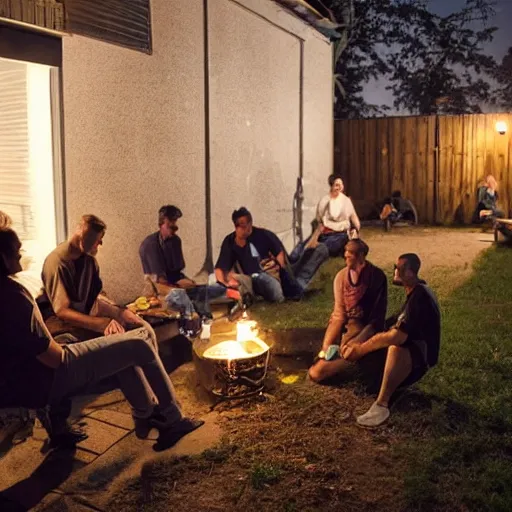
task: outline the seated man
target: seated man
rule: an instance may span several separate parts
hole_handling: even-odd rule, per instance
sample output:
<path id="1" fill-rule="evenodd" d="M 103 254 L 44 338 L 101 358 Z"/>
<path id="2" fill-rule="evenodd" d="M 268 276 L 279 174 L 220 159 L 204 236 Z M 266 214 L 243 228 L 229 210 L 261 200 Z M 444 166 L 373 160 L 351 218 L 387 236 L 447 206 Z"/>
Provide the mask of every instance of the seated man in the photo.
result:
<path id="1" fill-rule="evenodd" d="M 233 270 L 234 266 L 238 264 L 241 274 L 252 277 L 252 286 L 254 293 L 271 302 L 281 302 L 288 298 L 300 298 L 315 273 L 323 262 L 327 260 L 329 255 L 327 247 L 323 244 L 305 251 L 299 260 L 293 267 L 289 265 L 285 251 L 279 238 L 272 232 L 264 228 L 253 227 L 251 214 L 244 206 L 232 213 L 232 220 L 235 226 L 235 231 L 226 236 L 222 244 L 220 254 L 215 267 L 215 274 L 217 281 L 226 286 L 237 289 L 240 285 L 240 279 Z"/>
<path id="2" fill-rule="evenodd" d="M 385 332 L 376 334 L 363 343 L 348 343 L 341 350 L 343 358 L 349 361 L 357 361 L 371 353 L 384 350 L 386 354 L 380 390 L 377 399 L 366 413 L 357 418 L 357 423 L 363 426 L 372 427 L 379 426 L 387 420 L 390 414 L 388 406 L 392 395 L 399 387 L 410 385 L 422 378 L 429 369 L 437 364 L 440 345 L 440 310 L 434 294 L 418 276 L 421 263 L 419 257 L 414 253 L 400 255 L 396 265 L 393 283 L 404 287 L 406 294 L 406 300 L 398 316 L 392 319 L 392 327 Z"/>
<path id="3" fill-rule="evenodd" d="M 156 336 L 152 328 L 138 316 L 130 311 L 112 304 L 101 292 L 102 288 L 98 264 L 95 257 L 101 244 L 106 230 L 106 224 L 94 215 L 84 215 L 72 236 L 50 253 L 43 264 L 42 277 L 45 292 L 37 299 L 43 311 L 43 317 L 52 336 L 65 343 L 90 340 L 102 336 L 120 335 L 132 340 L 133 335 L 125 331 L 138 326 L 143 337 L 151 344 L 153 349 L 158 352 Z M 68 426 L 67 419 L 71 412 L 71 400 L 63 400 L 57 407 L 54 403 L 46 416 L 40 410 L 37 415 L 49 432 L 53 432 L 54 444 L 70 444 L 83 438 L 83 434 Z"/>
<path id="4" fill-rule="evenodd" d="M 148 340 L 148 332 L 142 328 L 125 335 L 120 334 L 65 346 L 56 343 L 46 326 L 38 307 L 26 289 L 10 277 L 21 271 L 21 243 L 13 229 L 1 228 L 0 233 L 0 343 L 3 350 L 0 362 L 0 408 L 23 407 L 32 409 L 49 407 L 60 407 L 61 403 L 82 392 L 100 380 L 112 376 L 116 376 L 121 390 L 131 406 L 138 437 L 147 437 L 151 427 L 157 427 L 160 433 L 154 449 L 159 450 L 171 447 L 181 438 L 201 426 L 204 422 L 185 418 L 178 407 L 172 384 L 156 351 Z M 56 434 L 50 430 L 50 436 Z M 155 404 L 160 408 L 155 411 Z"/>
<path id="5" fill-rule="evenodd" d="M 359 239 L 355 239 L 348 242 L 345 248 L 346 267 L 339 271 L 334 280 L 334 306 L 324 338 L 318 361 L 310 368 L 309 375 L 312 380 L 319 382 L 351 369 L 355 365 L 339 357 L 342 350 L 348 343 L 361 343 L 367 340 L 373 335 L 383 329 L 387 305 L 387 284 L 386 277 L 383 271 L 366 260 L 369 249 L 366 243 Z M 338 343 L 341 334 L 341 349 Z"/>
<path id="6" fill-rule="evenodd" d="M 103 240 L 106 229 L 106 224 L 94 215 L 83 215 L 75 231 L 67 241 L 61 244 L 48 255 L 43 264 L 42 277 L 45 292 L 38 300 L 44 310 L 44 317 L 53 336 L 69 331 L 81 341 L 103 335 L 124 333 L 127 327 L 144 324 L 139 317 L 127 309 L 121 308 L 113 304 L 101 294 L 102 288 L 98 264 L 95 257 Z"/>
<path id="7" fill-rule="evenodd" d="M 179 229 L 177 223 L 182 214 L 180 209 L 172 205 L 160 207 L 158 214 L 159 230 L 145 238 L 140 247 L 139 253 L 144 273 L 151 276 L 155 280 L 160 293 L 168 295 L 171 290 L 177 290 L 169 295 L 169 300 L 174 306 L 185 310 L 184 314 L 190 314 L 195 308 L 201 316 L 211 316 L 208 300 L 226 295 L 226 287 L 217 284 L 213 285 L 199 286 L 196 282 L 186 276 L 183 272 L 185 264 L 180 237 L 176 234 Z"/>

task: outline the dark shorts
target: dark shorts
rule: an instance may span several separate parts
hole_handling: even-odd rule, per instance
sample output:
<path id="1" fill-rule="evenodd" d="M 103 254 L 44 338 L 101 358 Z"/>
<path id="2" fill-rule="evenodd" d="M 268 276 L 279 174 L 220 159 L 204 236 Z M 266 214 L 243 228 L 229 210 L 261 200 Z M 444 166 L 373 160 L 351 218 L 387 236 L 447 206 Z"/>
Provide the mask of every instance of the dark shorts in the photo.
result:
<path id="1" fill-rule="evenodd" d="M 412 369 L 409 375 L 402 383 L 399 387 L 407 387 L 419 381 L 427 372 L 429 368 L 427 360 L 427 345 L 425 341 L 421 340 L 412 340 L 405 343 L 403 347 L 408 349 L 411 355 L 412 365 Z"/>

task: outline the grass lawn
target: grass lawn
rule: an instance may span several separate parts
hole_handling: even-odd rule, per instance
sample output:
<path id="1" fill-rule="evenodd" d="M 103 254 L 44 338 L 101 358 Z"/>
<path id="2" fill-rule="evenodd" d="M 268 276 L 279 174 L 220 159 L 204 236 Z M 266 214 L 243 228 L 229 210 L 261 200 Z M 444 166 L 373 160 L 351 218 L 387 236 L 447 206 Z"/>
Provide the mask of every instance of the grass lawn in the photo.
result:
<path id="1" fill-rule="evenodd" d="M 452 290 L 449 276 L 443 268 L 432 269 L 430 279 L 441 300 L 442 316 L 442 336 L 440 364 L 422 380 L 417 389 L 405 394 L 393 408 L 391 419 L 385 426 L 373 431 L 361 429 L 354 425 L 353 414 L 363 412 L 373 399 L 357 394 L 357 387 L 338 389 L 315 385 L 307 381 L 303 370 L 294 384 L 282 384 L 283 373 L 277 368 L 271 374 L 270 398 L 260 402 L 254 400 L 233 408 L 220 408 L 225 436 L 220 446 L 195 458 L 164 459 L 153 463 L 116 496 L 111 503 L 112 510 L 176 510 L 186 501 L 189 510 L 344 510 L 382 510 L 511 511 L 512 504 L 512 249 L 492 247 L 478 259 L 473 276 L 459 288 Z M 277 306 L 258 305 L 253 314 L 266 328 L 281 329 L 304 327 L 324 327 L 332 307 L 332 278 L 340 266 L 340 260 L 331 260 L 322 269 L 313 286 L 317 291 L 301 303 L 287 303 Z M 390 311 L 395 310 L 403 299 L 403 289 L 389 286 Z"/>

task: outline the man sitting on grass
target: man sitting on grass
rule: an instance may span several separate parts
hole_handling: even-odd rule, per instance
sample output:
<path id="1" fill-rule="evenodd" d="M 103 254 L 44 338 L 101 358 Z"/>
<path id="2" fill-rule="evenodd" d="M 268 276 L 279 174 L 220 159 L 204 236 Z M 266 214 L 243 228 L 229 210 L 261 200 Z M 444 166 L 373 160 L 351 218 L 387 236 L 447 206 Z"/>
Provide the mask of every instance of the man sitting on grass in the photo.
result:
<path id="1" fill-rule="evenodd" d="M 390 414 L 388 406 L 392 395 L 400 387 L 411 385 L 423 377 L 430 368 L 437 364 L 440 345 L 440 311 L 435 295 L 418 276 L 421 263 L 419 257 L 413 253 L 400 255 L 395 268 L 393 284 L 405 287 L 406 300 L 399 314 L 387 322 L 391 326 L 389 330 L 375 335 L 363 343 L 348 343 L 341 348 L 341 355 L 348 361 L 357 361 L 376 351 L 387 350 L 380 390 L 377 399 L 366 413 L 357 418 L 357 423 L 362 426 L 371 427 L 379 426 L 387 420 Z"/>
<path id="2" fill-rule="evenodd" d="M 219 257 L 215 266 L 215 275 L 218 282 L 229 288 L 239 289 L 242 282 L 250 280 L 254 293 L 262 297 L 268 302 L 282 302 L 287 298 L 300 299 L 317 270 L 329 258 L 329 251 L 323 243 L 319 243 L 316 247 L 307 249 L 293 265 L 289 264 L 288 257 L 282 243 L 274 233 L 266 229 L 253 226 L 253 219 L 251 214 L 244 206 L 232 213 L 232 220 L 235 227 L 235 231 L 226 236 L 222 244 Z M 239 273 L 234 272 L 235 265 L 239 267 Z"/>
<path id="3" fill-rule="evenodd" d="M 318 361 L 310 368 L 309 375 L 312 380 L 320 382 L 339 374 L 344 374 L 354 369 L 354 364 L 340 357 L 340 347 L 337 343 L 341 334 L 341 345 L 342 349 L 349 344 L 361 344 L 377 332 L 383 330 L 387 304 L 387 284 L 386 277 L 383 271 L 366 260 L 369 249 L 367 244 L 359 238 L 348 242 L 345 247 L 344 255 L 347 266 L 336 274 L 333 287 L 335 303 L 324 338 Z"/>

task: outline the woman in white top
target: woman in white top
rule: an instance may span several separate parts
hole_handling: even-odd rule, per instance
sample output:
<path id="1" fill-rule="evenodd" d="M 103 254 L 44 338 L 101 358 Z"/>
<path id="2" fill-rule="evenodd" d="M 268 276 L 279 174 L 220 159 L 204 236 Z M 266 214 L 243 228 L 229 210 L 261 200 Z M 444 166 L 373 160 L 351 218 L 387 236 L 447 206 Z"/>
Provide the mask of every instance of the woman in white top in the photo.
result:
<path id="1" fill-rule="evenodd" d="M 339 175 L 333 174 L 329 176 L 328 181 L 331 191 L 318 202 L 316 218 L 318 222 L 318 227 L 310 238 L 296 247 L 290 256 L 291 261 L 296 260 L 304 250 L 311 247 L 315 247 L 319 243 L 323 243 L 328 247 L 330 256 L 338 256 L 343 254 L 344 248 L 348 240 L 354 238 L 358 238 L 358 234 L 360 230 L 361 224 L 350 198 L 343 193 L 344 189 L 343 181 Z"/>
<path id="2" fill-rule="evenodd" d="M 330 187 L 330 192 L 319 201 L 317 208 L 317 221 L 322 224 L 321 230 L 321 234 L 340 233 L 348 234 L 352 237 L 356 236 L 360 229 L 360 221 L 355 210 L 351 199 L 343 193 L 344 189 L 344 185 L 341 177 L 334 175 L 330 175 L 328 180 Z"/>

